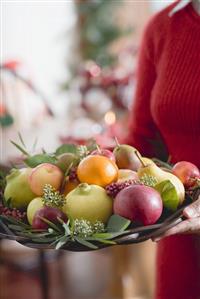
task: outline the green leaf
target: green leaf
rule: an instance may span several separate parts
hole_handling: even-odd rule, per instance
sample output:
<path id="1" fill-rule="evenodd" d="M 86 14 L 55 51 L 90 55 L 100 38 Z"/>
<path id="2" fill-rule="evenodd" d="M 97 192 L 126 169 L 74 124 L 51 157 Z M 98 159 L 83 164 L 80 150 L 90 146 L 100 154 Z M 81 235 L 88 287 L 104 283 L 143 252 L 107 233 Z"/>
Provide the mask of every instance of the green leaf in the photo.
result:
<path id="1" fill-rule="evenodd" d="M 18 225 L 12 224 L 8 224 L 8 227 L 13 230 L 23 232 L 24 231 L 24 227 Z"/>
<path id="2" fill-rule="evenodd" d="M 25 161 L 24 161 L 29 167 L 33 168 L 40 164 L 45 163 L 49 163 L 54 164 L 58 161 L 57 160 L 54 156 L 51 156 L 47 154 L 36 154 L 38 155 L 31 156 L 25 159 Z"/>
<path id="3" fill-rule="evenodd" d="M 57 237 L 52 237 L 38 238 L 33 238 L 35 237 L 31 238 L 33 242 L 38 243 L 44 243 L 44 244 L 48 243 L 50 245 L 49 243 L 51 242 L 51 243 L 55 241 Z M 30 236 L 29 237 L 30 239 Z"/>
<path id="4" fill-rule="evenodd" d="M 75 240 L 79 243 L 83 245 L 92 249 L 98 249 L 98 247 L 90 242 L 87 241 L 79 237 L 75 237 Z"/>
<path id="5" fill-rule="evenodd" d="M 58 156 L 64 153 L 71 153 L 76 154 L 77 152 L 77 148 L 75 144 L 65 144 L 61 145 L 61 146 L 57 148 L 56 153 L 55 151 L 56 156 Z"/>
<path id="6" fill-rule="evenodd" d="M 69 166 L 66 170 L 64 174 L 65 179 L 67 176 L 68 176 L 73 165 L 73 162 L 71 162 Z"/>
<path id="7" fill-rule="evenodd" d="M 154 187 L 160 194 L 163 201 L 163 203 L 164 207 L 172 211 L 176 211 L 177 208 L 179 204 L 179 199 L 175 186 L 172 184 L 170 180 L 165 180 L 158 184 Z"/>
<path id="8" fill-rule="evenodd" d="M 20 151 L 25 155 L 28 156 L 30 156 L 28 152 L 19 145 L 13 141 L 11 140 L 10 142 Z"/>
<path id="9" fill-rule="evenodd" d="M 114 244 L 112 245 L 116 244 L 116 242 L 112 240 L 99 238 L 97 237 L 89 237 L 83 240 L 89 241 L 93 241 L 100 242 L 106 244 Z"/>
<path id="10" fill-rule="evenodd" d="M 74 219 L 69 216 L 68 215 L 68 220 L 67 224 L 70 228 L 70 232 L 73 237 L 74 234 L 74 230 L 75 226 Z"/>
<path id="11" fill-rule="evenodd" d="M 30 236 L 28 237 L 32 239 L 32 240 L 40 238 L 43 238 L 41 239 L 45 238 L 44 241 L 46 241 L 46 239 L 49 235 L 50 238 L 52 238 L 48 232 L 46 233 L 35 233 L 27 232 L 23 232 L 22 231 L 21 236 Z M 52 237 L 55 238 L 55 237 L 56 236 Z"/>
<path id="12" fill-rule="evenodd" d="M 24 148 L 26 148 L 26 146 L 24 141 L 20 132 L 18 132 L 18 136 L 20 140 L 20 141 Z"/>
<path id="13" fill-rule="evenodd" d="M 57 244 L 56 245 L 55 249 L 58 250 L 59 249 L 66 244 L 66 243 L 69 239 L 70 238 L 66 236 L 62 236 L 59 240 Z"/>
<path id="14" fill-rule="evenodd" d="M 55 231 L 51 228 L 48 228 L 48 231 L 50 234 L 54 234 Z"/>
<path id="15" fill-rule="evenodd" d="M 95 139 L 91 138 L 91 140 L 90 138 L 86 144 L 87 149 L 89 152 L 93 152 L 91 151 L 97 150 L 98 146 L 98 145 Z"/>
<path id="16" fill-rule="evenodd" d="M 62 233 L 61 229 L 52 222 L 45 218 L 40 216 L 39 218 L 46 223 L 52 228 L 56 231 L 60 233 Z"/>
<path id="17" fill-rule="evenodd" d="M 130 231 L 125 230 L 123 231 L 116 232 L 110 233 L 97 233 L 92 235 L 91 240 L 93 239 L 97 239 L 98 237 L 98 239 L 107 240 L 113 239 L 117 237 L 128 233 Z"/>
<path id="18" fill-rule="evenodd" d="M 106 230 L 108 231 L 106 232 L 121 232 L 125 231 L 128 226 L 130 225 L 131 221 L 125 218 L 118 215 L 112 215 L 109 219 Z"/>
<path id="19" fill-rule="evenodd" d="M 67 223 L 64 223 L 62 224 L 65 231 L 65 236 L 67 236 L 71 235 L 70 229 Z"/>
<path id="20" fill-rule="evenodd" d="M 4 206 L 10 208 L 12 208 L 12 198 L 11 197 L 7 199 L 6 200 L 4 196 L 3 195 L 2 201 Z"/>
<path id="21" fill-rule="evenodd" d="M 96 241 L 106 244 L 114 245 L 118 244 L 116 242 L 111 240 L 99 239 L 97 237 Z"/>
<path id="22" fill-rule="evenodd" d="M 4 219 L 9 222 L 13 224 L 15 224 L 23 226 L 23 227 L 29 229 L 27 228 L 31 228 L 31 226 L 25 223 L 10 216 L 0 215 L 0 218 Z"/>
<path id="23" fill-rule="evenodd" d="M 154 163 L 155 162 L 159 167 L 163 167 L 168 169 L 171 170 L 172 169 L 172 165 L 167 162 L 164 162 L 159 159 L 155 158 L 152 159 Z"/>
<path id="24" fill-rule="evenodd" d="M 113 234 L 111 233 L 96 233 L 92 235 L 92 237 L 100 239 L 109 239 L 113 238 Z"/>
<path id="25" fill-rule="evenodd" d="M 34 142 L 32 146 L 32 151 L 35 151 L 36 149 L 37 144 L 38 142 L 38 138 L 36 137 Z"/>

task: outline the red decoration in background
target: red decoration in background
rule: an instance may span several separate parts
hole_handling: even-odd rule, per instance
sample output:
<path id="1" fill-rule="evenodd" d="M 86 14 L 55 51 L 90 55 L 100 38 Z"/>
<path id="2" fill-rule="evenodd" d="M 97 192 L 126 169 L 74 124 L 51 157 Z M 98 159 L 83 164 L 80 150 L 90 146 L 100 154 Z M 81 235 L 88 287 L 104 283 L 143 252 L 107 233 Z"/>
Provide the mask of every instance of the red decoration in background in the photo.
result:
<path id="1" fill-rule="evenodd" d="M 79 76 L 85 79 L 80 87 L 82 94 L 82 106 L 86 109 L 88 108 L 84 104 L 84 96 L 86 92 L 92 88 L 96 87 L 100 88 L 106 92 L 111 99 L 115 107 L 121 109 L 127 109 L 127 105 L 125 103 L 122 98 L 122 94 L 120 92 L 120 88 L 125 88 L 135 77 L 135 71 L 128 71 L 128 72 L 121 67 L 101 69 L 95 62 L 90 61 L 81 66 L 79 73 Z"/>
<path id="2" fill-rule="evenodd" d="M 21 62 L 20 62 L 16 60 L 11 60 L 4 62 L 2 65 L 3 68 L 8 69 L 14 71 L 16 71 L 19 66 L 21 66 Z"/>
<path id="3" fill-rule="evenodd" d="M 6 110 L 5 106 L 1 103 L 0 104 L 0 117 L 4 116 L 6 114 Z"/>

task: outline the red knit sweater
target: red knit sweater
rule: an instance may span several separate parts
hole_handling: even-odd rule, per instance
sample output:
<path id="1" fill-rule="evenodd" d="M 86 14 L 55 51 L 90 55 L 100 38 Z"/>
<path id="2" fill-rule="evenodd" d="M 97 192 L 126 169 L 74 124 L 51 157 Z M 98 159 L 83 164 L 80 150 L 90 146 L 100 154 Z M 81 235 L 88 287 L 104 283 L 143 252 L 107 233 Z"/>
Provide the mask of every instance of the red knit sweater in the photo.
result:
<path id="1" fill-rule="evenodd" d="M 169 7 L 158 14 L 152 19 L 146 28 L 140 51 L 138 74 L 138 80 L 136 96 L 130 118 L 130 128 L 128 142 L 133 145 L 145 155 L 150 156 L 154 156 L 158 155 L 158 142 L 162 139 L 164 145 L 174 162 L 184 160 L 192 162 L 200 167 L 200 18 L 193 9 L 192 5 L 190 4 L 180 11 L 170 17 L 168 15 L 174 4 Z M 159 243 L 157 258 L 157 284 L 156 299 L 200 299 L 200 236 L 191 236 L 168 237 Z"/>
<path id="2" fill-rule="evenodd" d="M 160 133 L 167 149 L 174 161 L 183 160 L 191 161 L 200 167 L 200 18 L 190 5 L 175 14 L 171 18 L 167 15 L 172 8 L 172 5 L 155 16 L 148 25 L 145 32 L 140 52 L 138 72 L 138 83 L 135 101 L 131 115 L 130 128 L 129 143 L 136 145 L 143 154 L 152 156 L 157 154 L 157 147 L 151 144 L 158 141 L 157 135 Z"/>

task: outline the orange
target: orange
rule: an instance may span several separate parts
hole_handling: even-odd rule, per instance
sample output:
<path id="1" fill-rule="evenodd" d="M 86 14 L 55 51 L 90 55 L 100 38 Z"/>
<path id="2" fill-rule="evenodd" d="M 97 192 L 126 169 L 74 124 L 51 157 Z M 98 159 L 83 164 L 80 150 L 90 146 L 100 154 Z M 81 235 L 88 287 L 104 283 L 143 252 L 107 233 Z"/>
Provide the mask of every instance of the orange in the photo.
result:
<path id="1" fill-rule="evenodd" d="M 68 178 L 67 180 L 64 187 L 63 194 L 66 195 L 74 189 L 81 183 L 77 180 L 70 181 Z"/>
<path id="2" fill-rule="evenodd" d="M 104 156 L 98 155 L 90 155 L 88 156 L 82 160 L 78 166 L 77 171 L 78 178 L 80 182 L 85 183 L 97 185 L 104 187 L 109 184 L 117 180 L 118 178 L 118 169 L 115 163 L 108 158 Z"/>

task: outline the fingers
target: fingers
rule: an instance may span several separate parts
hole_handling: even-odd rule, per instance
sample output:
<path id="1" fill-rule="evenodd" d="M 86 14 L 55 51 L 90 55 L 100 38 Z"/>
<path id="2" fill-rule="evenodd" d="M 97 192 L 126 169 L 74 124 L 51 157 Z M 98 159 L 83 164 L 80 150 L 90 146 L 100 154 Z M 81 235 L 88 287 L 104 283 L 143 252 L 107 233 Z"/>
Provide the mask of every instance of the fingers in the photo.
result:
<path id="1" fill-rule="evenodd" d="M 183 210 L 183 215 L 189 220 L 186 220 L 178 224 L 164 233 L 163 235 L 152 240 L 157 242 L 158 241 L 165 237 L 178 234 L 189 234 L 191 233 L 200 234 L 200 195 L 199 198 L 193 203 L 187 207 Z"/>
<path id="2" fill-rule="evenodd" d="M 196 201 L 187 207 L 183 210 L 183 215 L 187 218 L 192 218 L 199 217 L 200 215 L 200 196 Z"/>
<path id="3" fill-rule="evenodd" d="M 178 224 L 164 233 L 163 235 L 154 239 L 156 242 L 160 240 L 165 237 L 172 236 L 170 235 L 183 234 L 191 234 L 195 233 L 196 234 L 200 234 L 200 217 L 196 217 L 198 218 L 189 219 L 182 222 Z"/>

